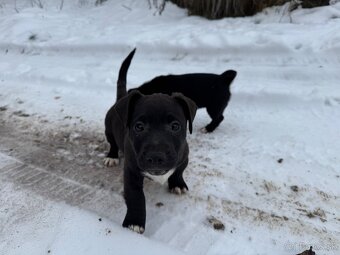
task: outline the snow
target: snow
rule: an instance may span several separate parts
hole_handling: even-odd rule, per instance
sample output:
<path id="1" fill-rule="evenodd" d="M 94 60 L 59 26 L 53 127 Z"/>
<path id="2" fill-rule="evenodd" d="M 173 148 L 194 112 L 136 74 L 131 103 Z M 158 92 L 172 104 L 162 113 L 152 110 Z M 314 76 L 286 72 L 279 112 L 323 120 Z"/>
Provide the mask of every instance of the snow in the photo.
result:
<path id="1" fill-rule="evenodd" d="M 128 0 L 109 1 L 102 6 L 93 7 L 93 1 L 65 1 L 62 11 L 58 1 L 46 0 L 43 8 L 32 7 L 29 1 L 1 0 L 0 8 L 0 107 L 6 107 L 7 111 L 0 111 L 0 135 L 0 202 L 0 254 L 90 254 L 200 254 L 295 254 L 313 246 L 317 254 L 339 254 L 340 248 L 340 142 L 340 33 L 340 2 L 330 6 L 311 9 L 298 9 L 288 14 L 288 5 L 270 8 L 252 17 L 226 19 L 210 21 L 194 16 L 188 17 L 185 10 L 168 3 L 162 16 L 153 8 L 149 9 L 146 1 Z M 145 235 L 138 235 L 120 227 L 126 208 L 119 192 L 122 184 L 111 191 L 92 183 L 86 168 L 79 176 L 56 170 L 50 177 L 95 193 L 97 197 L 83 203 L 51 195 L 42 188 L 31 186 L 17 177 L 11 171 L 24 175 L 17 166 L 37 168 L 37 177 L 50 174 L 49 166 L 61 154 L 74 163 L 82 155 L 61 146 L 58 135 L 70 132 L 69 146 L 82 139 L 85 133 L 103 134 L 105 113 L 114 102 L 117 75 L 121 62 L 135 46 L 137 51 L 128 72 L 128 87 L 132 88 L 158 75 L 170 73 L 206 72 L 221 73 L 229 68 L 239 72 L 232 86 L 232 98 L 225 112 L 225 120 L 213 134 L 202 134 L 199 130 L 210 121 L 205 110 L 200 110 L 194 122 L 194 133 L 187 136 L 190 148 L 190 162 L 184 176 L 190 191 L 181 197 L 169 194 L 166 188 L 146 179 L 147 221 Z M 7 147 L 7 127 L 12 125 L 35 138 L 52 132 L 54 141 L 59 143 L 49 163 L 40 166 L 35 147 L 23 138 L 15 137 L 26 146 L 12 145 L 20 152 L 16 154 Z M 109 181 L 116 172 L 102 167 L 103 152 L 90 158 L 97 169 L 96 178 Z M 212 215 L 222 221 L 226 228 L 224 232 L 212 229 L 206 218 Z M 112 205 L 103 198 L 105 194 L 112 198 Z M 94 147 L 99 146 L 94 139 L 90 145 Z M 21 117 L 19 111 L 30 116 L 25 118 Z M 164 205 L 160 207 L 154 205 L 161 201 Z"/>
<path id="2" fill-rule="evenodd" d="M 114 223 L 104 218 L 101 218 L 89 212 L 62 204 L 58 204 L 47 201 L 37 195 L 33 197 L 18 190 L 10 184 L 6 183 L 1 183 L 2 193 L 1 198 L 2 202 L 2 208 L 10 207 L 7 210 L 15 211 L 15 221 L 12 219 L 8 221 L 4 225 L 0 247 L 1 254 L 75 254 L 132 254 L 130 253 L 136 251 L 146 254 L 159 254 L 160 249 L 163 254 L 183 254 L 179 251 L 169 247 L 159 242 L 153 241 L 142 236 L 121 228 L 120 224 Z M 11 237 L 5 237 L 6 233 L 11 233 Z M 129 243 L 133 241 L 134 247 Z"/>

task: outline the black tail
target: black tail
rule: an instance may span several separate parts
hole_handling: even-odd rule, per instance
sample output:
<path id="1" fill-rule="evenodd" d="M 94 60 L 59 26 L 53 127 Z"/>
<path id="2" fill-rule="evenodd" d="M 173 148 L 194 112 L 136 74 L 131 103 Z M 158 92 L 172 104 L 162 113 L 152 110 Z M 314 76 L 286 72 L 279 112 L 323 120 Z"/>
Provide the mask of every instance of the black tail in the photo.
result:
<path id="1" fill-rule="evenodd" d="M 136 50 L 136 48 L 135 47 L 125 59 L 123 62 L 119 71 L 119 74 L 117 84 L 117 97 L 116 99 L 117 101 L 123 97 L 127 94 L 126 83 L 126 79 L 128 70 L 132 59 Z"/>
<path id="2" fill-rule="evenodd" d="M 226 71 L 220 75 L 223 80 L 224 84 L 227 84 L 228 86 L 229 87 L 233 81 L 237 74 L 237 72 L 233 70 L 228 70 Z"/>

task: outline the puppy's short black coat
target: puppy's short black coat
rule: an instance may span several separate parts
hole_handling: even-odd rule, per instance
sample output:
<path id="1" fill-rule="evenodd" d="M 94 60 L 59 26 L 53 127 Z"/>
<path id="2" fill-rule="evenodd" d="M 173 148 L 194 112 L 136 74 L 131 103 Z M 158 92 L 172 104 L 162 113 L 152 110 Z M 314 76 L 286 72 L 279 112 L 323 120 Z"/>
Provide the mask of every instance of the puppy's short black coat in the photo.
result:
<path id="1" fill-rule="evenodd" d="M 215 130 L 224 119 L 223 114 L 224 111 L 227 106 L 231 96 L 230 86 L 237 74 L 237 72 L 233 70 L 229 70 L 219 75 L 207 73 L 195 73 L 179 75 L 169 75 L 156 77 L 150 81 L 145 83 L 139 87 L 128 91 L 139 90 L 142 94 L 149 95 L 155 93 L 164 93 L 170 95 L 175 92 L 181 93 L 185 96 L 191 98 L 199 108 L 206 108 L 208 113 L 212 120 L 203 130 L 205 132 L 211 132 Z"/>
<path id="2" fill-rule="evenodd" d="M 129 228 L 138 233 L 143 233 L 145 228 L 146 211 L 145 208 L 145 199 L 143 191 L 143 178 L 147 177 L 155 180 L 160 179 L 167 180 L 169 189 L 174 192 L 179 194 L 189 189 L 183 179 L 182 174 L 188 163 L 189 148 L 186 139 L 186 135 L 187 123 L 189 123 L 189 131 L 192 132 L 192 124 L 197 108 L 194 102 L 181 94 L 177 93 L 170 96 L 164 94 L 142 95 L 139 91 L 134 91 L 127 95 L 126 88 L 126 74 L 135 51 L 134 49 L 124 61 L 120 69 L 117 88 L 117 102 L 111 107 L 106 116 L 105 121 L 105 133 L 108 141 L 111 147 L 105 162 L 106 165 L 114 165 L 119 163 L 118 158 L 118 149 L 124 153 L 124 196 L 127 207 L 127 213 L 123 222 L 123 226 Z"/>

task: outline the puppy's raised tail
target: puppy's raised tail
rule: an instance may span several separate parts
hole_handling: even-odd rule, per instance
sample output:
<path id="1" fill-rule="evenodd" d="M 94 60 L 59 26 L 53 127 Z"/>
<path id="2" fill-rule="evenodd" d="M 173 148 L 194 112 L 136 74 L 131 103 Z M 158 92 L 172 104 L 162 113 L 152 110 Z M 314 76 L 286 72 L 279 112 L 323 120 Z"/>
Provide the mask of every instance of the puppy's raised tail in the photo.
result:
<path id="1" fill-rule="evenodd" d="M 223 82 L 229 86 L 230 86 L 233 81 L 237 75 L 237 72 L 233 70 L 228 70 L 226 71 L 220 75 L 223 80 Z"/>
<path id="2" fill-rule="evenodd" d="M 135 53 L 136 49 L 135 47 L 125 59 L 122 64 L 120 68 L 119 73 L 117 84 L 117 97 L 116 99 L 117 101 L 126 95 L 127 95 L 127 91 L 126 87 L 127 79 L 126 80 L 128 70 L 132 59 Z"/>

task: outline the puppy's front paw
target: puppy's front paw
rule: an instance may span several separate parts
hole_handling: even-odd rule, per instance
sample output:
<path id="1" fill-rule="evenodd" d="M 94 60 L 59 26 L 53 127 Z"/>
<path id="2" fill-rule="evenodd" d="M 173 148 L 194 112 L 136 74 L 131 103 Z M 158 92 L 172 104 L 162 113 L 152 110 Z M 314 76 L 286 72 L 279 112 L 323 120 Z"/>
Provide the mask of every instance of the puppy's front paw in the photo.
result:
<path id="1" fill-rule="evenodd" d="M 177 187 L 170 189 L 170 192 L 175 194 L 177 195 L 181 195 L 187 193 L 188 189 L 185 187 L 181 188 Z"/>
<path id="2" fill-rule="evenodd" d="M 128 228 L 134 232 L 138 233 L 139 234 L 143 234 L 145 230 L 143 227 L 136 225 L 129 225 Z"/>
<path id="3" fill-rule="evenodd" d="M 173 175 L 168 179 L 169 191 L 172 193 L 179 195 L 185 194 L 188 190 L 188 188 L 186 184 L 181 175 L 179 176 Z"/>
<path id="4" fill-rule="evenodd" d="M 103 162 L 105 166 L 109 167 L 118 166 L 119 164 L 119 158 L 111 158 L 107 157 L 105 158 L 104 158 Z"/>

